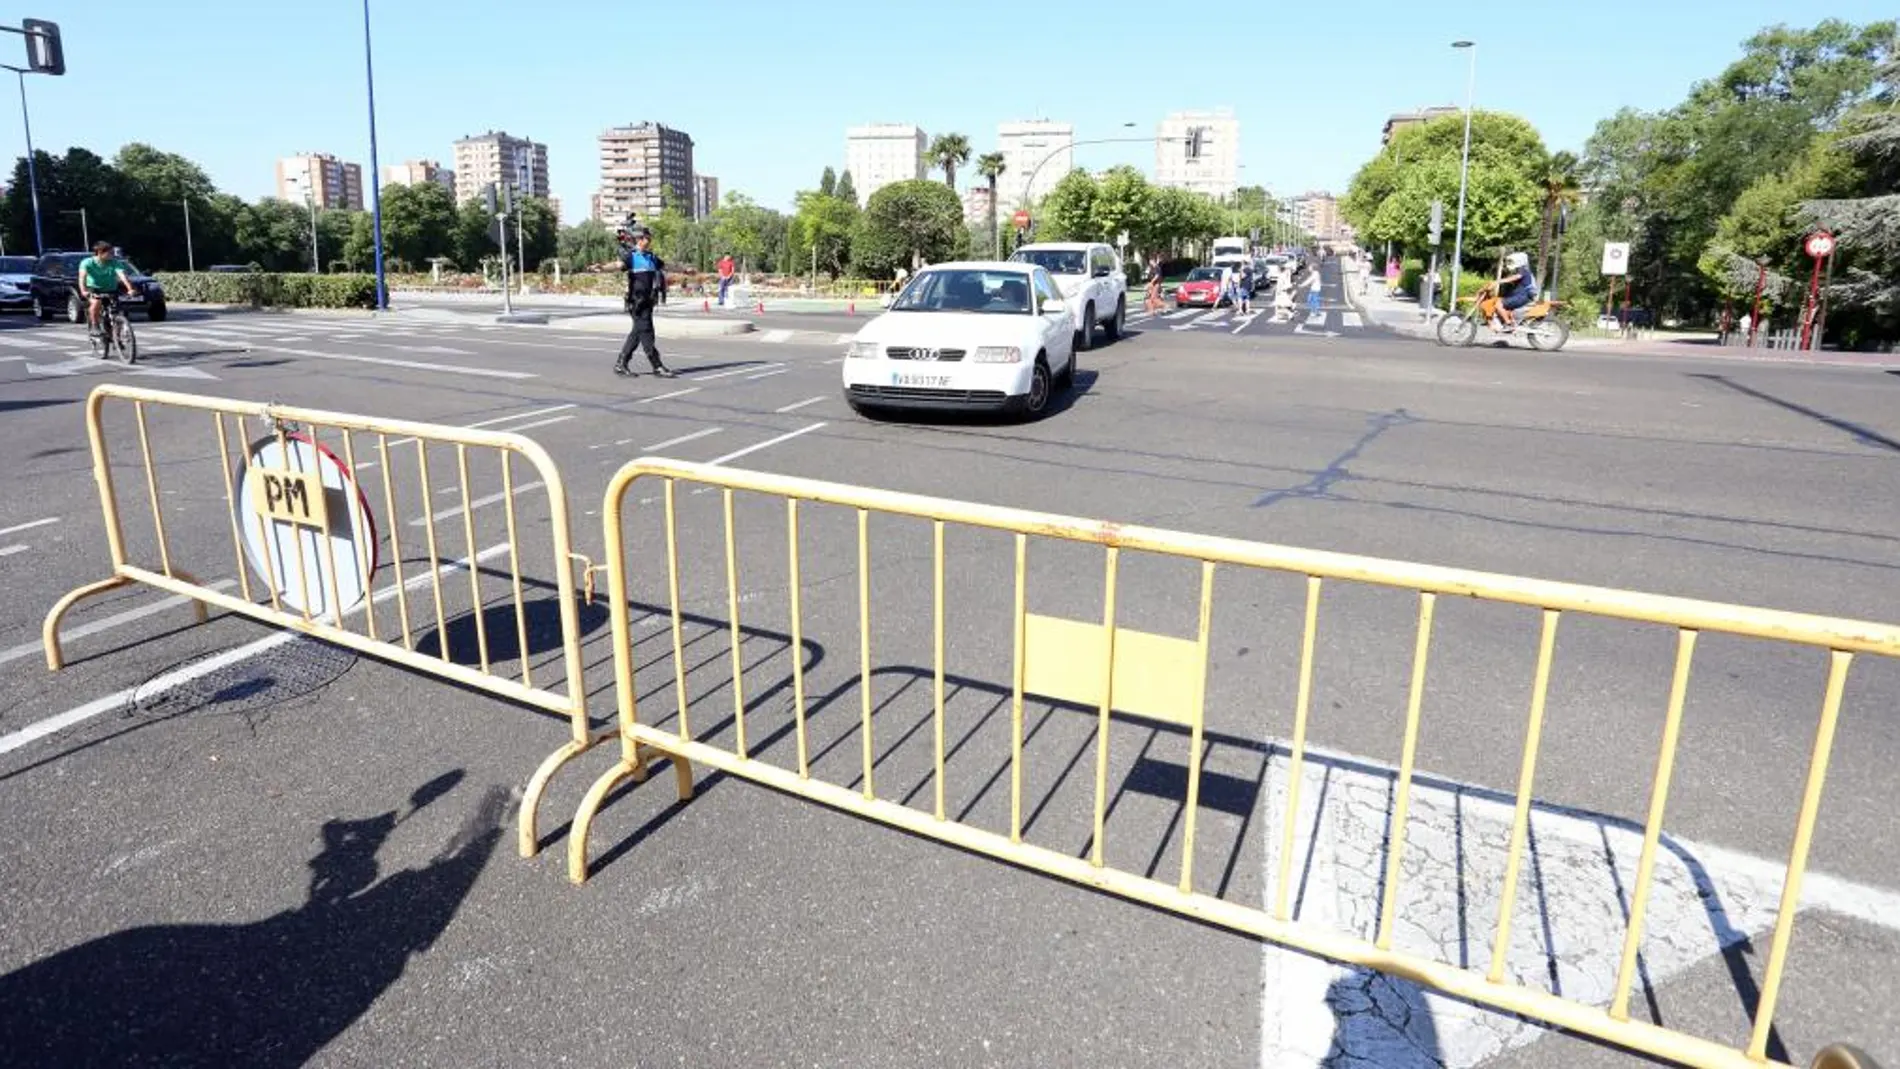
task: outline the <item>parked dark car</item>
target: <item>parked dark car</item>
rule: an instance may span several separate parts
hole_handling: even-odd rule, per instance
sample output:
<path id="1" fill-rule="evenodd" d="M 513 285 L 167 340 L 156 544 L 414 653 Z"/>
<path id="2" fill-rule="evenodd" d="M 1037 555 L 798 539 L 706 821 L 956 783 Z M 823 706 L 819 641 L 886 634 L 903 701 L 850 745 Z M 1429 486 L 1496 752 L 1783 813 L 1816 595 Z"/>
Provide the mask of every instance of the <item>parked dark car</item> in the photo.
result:
<path id="1" fill-rule="evenodd" d="M 90 254 L 82 252 L 51 252 L 40 257 L 30 283 L 31 308 L 40 319 L 49 319 L 62 314 L 70 323 L 85 322 L 85 306 L 78 293 L 76 278 L 78 266 Z M 122 306 L 129 311 L 142 309 L 150 321 L 161 321 L 166 318 L 167 308 L 165 295 L 160 282 L 140 272 L 127 259 L 128 275 L 135 292 L 122 297 Z"/>
<path id="2" fill-rule="evenodd" d="M 31 302 L 30 283 L 37 264 L 36 258 L 31 256 L 0 256 L 0 311 L 22 311 L 29 308 Z"/>

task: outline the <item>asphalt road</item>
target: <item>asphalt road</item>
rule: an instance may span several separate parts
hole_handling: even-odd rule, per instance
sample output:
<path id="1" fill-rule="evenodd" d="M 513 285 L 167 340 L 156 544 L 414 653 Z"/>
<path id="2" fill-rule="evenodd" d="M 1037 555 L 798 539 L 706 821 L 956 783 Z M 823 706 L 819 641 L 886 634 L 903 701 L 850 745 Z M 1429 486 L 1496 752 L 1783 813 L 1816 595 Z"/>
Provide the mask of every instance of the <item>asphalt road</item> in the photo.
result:
<path id="1" fill-rule="evenodd" d="M 564 880 L 564 819 L 613 754 L 588 753 L 557 780 L 543 820 L 550 849 L 522 862 L 502 831 L 511 792 L 564 736 L 561 722 L 438 680 L 302 640 L 250 651 L 174 686 L 160 677 L 273 633 L 222 615 L 201 626 L 150 591 L 115 591 L 73 614 L 68 669 L 48 674 L 38 652 L 39 619 L 55 599 L 108 566 L 81 402 L 103 380 L 524 433 L 546 446 L 564 473 L 577 548 L 599 559 L 603 487 L 616 467 L 644 453 L 1203 533 L 1876 620 L 1893 618 L 1900 378 L 1874 369 L 1441 349 L 1350 326 L 1329 273 L 1319 321 L 1231 325 L 1158 319 L 1085 356 L 1077 388 L 1041 423 L 863 420 L 841 402 L 833 322 L 667 346 L 680 380 L 610 376 L 615 337 L 561 325 L 188 313 L 138 329 L 147 360 L 131 371 L 85 363 L 75 329 L 0 319 L 0 570 L 9 596 L 0 603 L 0 1034 L 50 1065 L 138 1049 L 160 1060 L 292 1064 L 1620 1065 L 1630 1056 L 976 857 L 702 769 L 697 799 L 678 805 L 666 773 L 619 793 L 594 829 L 595 877 L 578 890 Z M 1636 1015 L 1733 1043 L 1744 1040 L 1826 668 L 1823 656 L 1706 636 L 1697 654 Z M 1565 619 L 1558 641 L 1511 972 L 1582 1001 L 1607 1001 L 1674 652 L 1668 631 Z M 1432 642 L 1399 945 L 1456 964 L 1486 962 L 1537 642 L 1536 612 L 1442 601 Z M 1900 672 L 1868 657 L 1854 665 L 1775 1047 L 1801 1063 L 1830 1039 L 1900 1054 L 1892 778 Z M 1296 871 L 1301 918 L 1369 934 L 1383 864 L 1373 851 L 1399 752 L 1418 605 L 1411 595 L 1329 584 L 1322 605 Z M 1271 901 L 1277 877 L 1304 584 L 1225 568 L 1217 575 L 1195 887 L 1240 903 Z M 783 505 L 742 495 L 735 502 L 745 701 L 755 757 L 792 763 L 791 658 L 804 664 L 814 776 L 861 787 L 856 519 L 812 507 L 800 534 L 805 644 L 790 644 Z M 947 538 L 948 808 L 993 831 L 1008 822 L 1010 540 L 958 530 Z M 932 805 L 930 527 L 872 518 L 875 783 L 879 797 Z M 1179 873 L 1184 735 L 1121 719 L 1110 733 L 1108 863 L 1172 882 Z M 734 735 L 721 496 L 680 491 L 686 685 L 697 736 L 730 745 Z M 441 560 L 504 542 L 494 471 L 477 464 L 466 538 L 452 452 L 436 453 L 429 483 L 397 452 L 398 515 L 383 515 L 376 457 L 358 457 L 380 529 L 399 533 L 418 641 L 433 644 L 422 513 L 438 511 Z M 176 562 L 210 582 L 238 581 L 210 419 L 151 411 L 158 495 Z M 1034 701 L 1026 711 L 1025 838 L 1076 855 L 1091 839 L 1094 714 Z M 641 716 L 676 727 L 663 549 L 656 489 L 636 485 L 627 529 Z M 1121 626 L 1191 636 L 1199 569 L 1130 553 L 1119 573 Z M 1099 620 L 1101 551 L 1038 543 L 1029 557 L 1032 612 Z M 543 585 L 553 577 L 545 492 L 515 472 L 539 680 L 559 675 Z M 157 552 L 135 426 L 121 409 L 109 433 L 132 554 Z M 615 700 L 605 612 L 582 611 L 591 712 L 605 721 Z M 481 556 L 493 656 L 513 658 L 506 556 Z M 466 572 L 445 577 L 449 642 L 469 658 Z"/>

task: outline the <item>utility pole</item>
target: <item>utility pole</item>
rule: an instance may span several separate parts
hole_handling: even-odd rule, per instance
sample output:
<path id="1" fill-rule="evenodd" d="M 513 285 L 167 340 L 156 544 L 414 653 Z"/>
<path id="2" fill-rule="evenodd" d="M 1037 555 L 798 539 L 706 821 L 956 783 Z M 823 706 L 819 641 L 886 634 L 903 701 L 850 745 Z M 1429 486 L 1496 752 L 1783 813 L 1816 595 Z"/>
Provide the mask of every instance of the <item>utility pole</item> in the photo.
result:
<path id="1" fill-rule="evenodd" d="M 312 191 L 306 180 L 306 200 L 310 215 L 310 224 L 312 267 L 311 272 L 315 274 L 320 273 L 320 263 L 318 237 L 317 212 Z"/>
<path id="2" fill-rule="evenodd" d="M 181 198 L 184 213 L 185 235 L 187 244 L 188 272 L 195 272 L 195 260 L 192 242 L 189 212 L 189 196 Z"/>

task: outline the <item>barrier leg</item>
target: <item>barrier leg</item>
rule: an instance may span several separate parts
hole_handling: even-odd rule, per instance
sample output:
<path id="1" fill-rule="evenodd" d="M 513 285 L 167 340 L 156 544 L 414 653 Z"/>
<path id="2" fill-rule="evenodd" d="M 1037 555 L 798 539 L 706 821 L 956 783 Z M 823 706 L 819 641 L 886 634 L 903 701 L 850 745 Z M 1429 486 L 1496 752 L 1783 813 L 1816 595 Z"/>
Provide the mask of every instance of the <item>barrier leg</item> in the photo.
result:
<path id="1" fill-rule="evenodd" d="M 43 623 L 43 643 L 49 671 L 60 671 L 65 663 L 59 635 L 59 626 L 65 614 L 78 602 L 88 597 L 131 584 L 134 580 L 123 576 L 114 576 L 75 589 L 64 596 L 50 609 Z M 196 623 L 203 624 L 209 619 L 205 603 L 193 600 L 192 604 Z M 175 568 L 172 573 L 179 580 L 201 586 L 198 580 Z"/>
<path id="2" fill-rule="evenodd" d="M 538 812 L 540 803 L 553 776 L 569 761 L 612 737 L 612 732 L 602 732 L 583 742 L 571 740 L 548 756 L 537 768 L 526 785 L 518 820 L 518 847 L 521 858 L 533 858 L 539 851 Z M 646 772 L 643 759 L 634 770 L 635 782 L 645 780 Z"/>
<path id="3" fill-rule="evenodd" d="M 588 791 L 577 810 L 570 833 L 568 844 L 568 877 L 574 885 L 584 884 L 588 876 L 588 846 L 592 821 L 606 798 L 620 782 L 635 773 L 635 765 L 623 758 L 597 780 Z"/>

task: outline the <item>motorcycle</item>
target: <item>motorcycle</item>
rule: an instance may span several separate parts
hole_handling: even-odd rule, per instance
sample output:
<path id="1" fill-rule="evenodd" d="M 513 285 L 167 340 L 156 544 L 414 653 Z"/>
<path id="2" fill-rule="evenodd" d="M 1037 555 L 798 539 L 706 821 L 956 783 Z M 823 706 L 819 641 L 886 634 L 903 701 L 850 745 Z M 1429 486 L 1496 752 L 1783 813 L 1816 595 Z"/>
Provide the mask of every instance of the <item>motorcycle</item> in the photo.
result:
<path id="1" fill-rule="evenodd" d="M 1441 318 L 1436 327 L 1436 339 L 1443 346 L 1470 346 L 1475 343 L 1481 325 L 1501 336 L 1522 335 L 1533 349 L 1546 352 L 1559 351 L 1567 341 L 1570 333 L 1568 326 L 1553 316 L 1560 303 L 1543 298 L 1515 311 L 1516 327 L 1514 332 L 1506 332 L 1501 318 L 1502 304 L 1495 281 L 1484 285 L 1472 298 L 1476 315 L 1453 312 Z"/>

